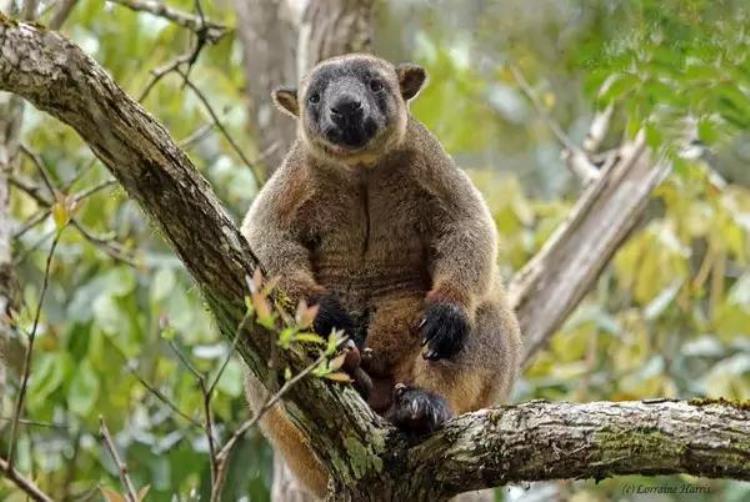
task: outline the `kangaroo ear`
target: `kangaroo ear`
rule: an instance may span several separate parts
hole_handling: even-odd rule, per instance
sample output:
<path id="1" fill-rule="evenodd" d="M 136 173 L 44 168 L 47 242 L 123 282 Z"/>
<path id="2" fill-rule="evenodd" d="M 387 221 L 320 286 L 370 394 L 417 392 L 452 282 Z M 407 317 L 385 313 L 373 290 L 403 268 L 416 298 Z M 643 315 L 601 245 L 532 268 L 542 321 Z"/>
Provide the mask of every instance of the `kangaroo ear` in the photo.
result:
<path id="1" fill-rule="evenodd" d="M 402 63 L 395 68 L 398 76 L 401 93 L 405 101 L 407 101 L 415 97 L 422 88 L 427 78 L 426 71 L 421 66 L 410 63 Z"/>
<path id="2" fill-rule="evenodd" d="M 293 87 L 277 87 L 272 92 L 272 97 L 275 104 L 282 112 L 287 113 L 296 118 L 299 116 L 299 107 L 297 93 L 297 89 Z"/>

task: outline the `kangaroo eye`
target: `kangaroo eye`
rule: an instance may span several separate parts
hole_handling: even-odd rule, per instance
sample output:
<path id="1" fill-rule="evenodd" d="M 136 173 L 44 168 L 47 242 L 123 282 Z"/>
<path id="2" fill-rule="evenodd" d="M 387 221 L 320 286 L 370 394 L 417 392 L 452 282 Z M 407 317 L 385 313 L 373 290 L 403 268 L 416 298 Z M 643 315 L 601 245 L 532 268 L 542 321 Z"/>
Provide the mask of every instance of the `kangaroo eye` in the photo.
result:
<path id="1" fill-rule="evenodd" d="M 370 88 L 373 92 L 378 92 L 382 90 L 383 88 L 383 84 L 381 81 L 377 80 L 371 80 L 369 84 Z"/>
<path id="2" fill-rule="evenodd" d="M 313 93 L 315 94 L 310 95 L 308 99 L 310 103 L 316 104 L 319 103 L 320 99 L 320 95 L 317 93 Z"/>

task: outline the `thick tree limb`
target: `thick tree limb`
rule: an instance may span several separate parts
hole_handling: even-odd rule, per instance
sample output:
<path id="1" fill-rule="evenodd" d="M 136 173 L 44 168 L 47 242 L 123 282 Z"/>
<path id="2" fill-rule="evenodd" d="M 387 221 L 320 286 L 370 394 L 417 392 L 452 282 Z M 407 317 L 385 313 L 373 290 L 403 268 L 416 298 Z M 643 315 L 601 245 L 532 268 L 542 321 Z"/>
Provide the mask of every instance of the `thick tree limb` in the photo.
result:
<path id="1" fill-rule="evenodd" d="M 738 407 L 725 402 L 690 403 L 683 401 L 656 400 L 639 402 L 571 404 L 567 403 L 531 402 L 520 405 L 495 408 L 461 416 L 443 430 L 409 452 L 409 466 L 430 482 L 423 485 L 443 496 L 467 490 L 516 482 L 576 478 L 600 479 L 615 475 L 636 474 L 655 475 L 681 472 L 703 477 L 750 479 L 750 402 Z"/>
<path id="2" fill-rule="evenodd" d="M 549 479 L 560 477 L 593 477 L 640 472 L 646 474 L 685 472 L 705 476 L 750 479 L 750 407 L 726 403 L 692 404 L 686 402 L 558 404 L 536 402 L 489 410 L 459 417 L 422 443 L 414 446 L 373 413 L 352 390 L 313 379 L 303 379 L 290 389 L 283 403 L 295 424 L 308 436 L 314 449 L 333 476 L 336 500 L 442 500 L 458 492 L 522 480 Z M 160 124 L 129 98 L 93 60 L 62 36 L 0 17 L 0 89 L 14 92 L 75 128 L 130 194 L 152 218 L 200 286 L 224 336 L 231 340 L 244 313 L 244 277 L 255 268 L 250 249 L 210 188 Z M 278 370 L 268 367 L 273 338 L 257 327 L 238 345 L 239 353 L 262 382 L 282 383 Z M 294 371 L 302 368 L 306 361 L 292 352 L 283 355 Z"/>

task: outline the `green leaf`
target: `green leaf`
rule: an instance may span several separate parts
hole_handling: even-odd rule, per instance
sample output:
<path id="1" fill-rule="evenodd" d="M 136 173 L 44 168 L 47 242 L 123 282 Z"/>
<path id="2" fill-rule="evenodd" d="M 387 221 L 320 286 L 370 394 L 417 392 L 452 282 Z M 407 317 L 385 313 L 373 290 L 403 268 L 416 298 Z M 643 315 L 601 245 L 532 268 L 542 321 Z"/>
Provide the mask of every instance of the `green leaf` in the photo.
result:
<path id="1" fill-rule="evenodd" d="M 93 409 L 99 394 L 100 385 L 98 377 L 88 360 L 84 360 L 78 367 L 74 374 L 68 390 L 68 403 L 70 410 L 81 416 L 87 416 Z"/>
<path id="2" fill-rule="evenodd" d="M 47 353 L 36 355 L 36 363 L 32 369 L 32 378 L 29 384 L 29 404 L 32 408 L 37 407 L 43 403 L 47 397 L 51 395 L 64 381 L 72 368 L 72 362 L 69 355 L 65 352 L 60 353 Z"/>
<path id="3" fill-rule="evenodd" d="M 151 302 L 158 303 L 167 297 L 174 287 L 176 283 L 176 277 L 174 271 L 170 268 L 160 268 L 156 273 L 151 283 Z"/>
<path id="4" fill-rule="evenodd" d="M 323 338 L 318 335 L 314 333 L 310 333 L 304 332 L 306 333 L 299 333 L 294 336 L 294 340 L 298 342 L 304 343 L 308 343 L 324 345 L 327 343 Z"/>

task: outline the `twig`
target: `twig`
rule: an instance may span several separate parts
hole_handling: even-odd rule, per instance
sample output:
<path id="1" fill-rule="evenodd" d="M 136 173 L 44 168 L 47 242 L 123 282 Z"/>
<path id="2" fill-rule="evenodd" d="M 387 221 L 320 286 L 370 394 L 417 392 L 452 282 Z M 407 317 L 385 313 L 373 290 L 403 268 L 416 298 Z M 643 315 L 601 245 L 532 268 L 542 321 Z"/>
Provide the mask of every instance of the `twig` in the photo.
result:
<path id="1" fill-rule="evenodd" d="M 70 492 L 72 484 L 75 480 L 77 463 L 81 448 L 81 439 L 84 432 L 80 429 L 77 430 L 73 443 L 73 453 L 67 467 L 63 483 L 62 495 L 61 499 L 64 501 L 70 501 Z"/>
<path id="2" fill-rule="evenodd" d="M 22 19 L 29 21 L 33 21 L 36 16 L 36 12 L 39 4 L 38 0 L 26 0 L 23 2 L 22 15 Z"/>
<path id="3" fill-rule="evenodd" d="M 51 203 L 48 201 L 40 204 L 45 207 L 45 208 L 32 217 L 19 229 L 13 233 L 13 238 L 17 239 L 21 237 L 27 232 L 45 220 L 51 211 L 50 209 Z M 73 204 L 77 204 L 83 200 L 106 188 L 115 184 L 116 180 L 107 180 L 77 194 L 73 197 Z"/>
<path id="4" fill-rule="evenodd" d="M 276 393 L 269 397 L 253 417 L 245 421 L 230 437 L 216 455 L 217 472 L 212 488 L 210 502 L 219 502 L 225 481 L 226 477 L 226 473 L 227 461 L 232 450 L 239 439 L 250 429 L 255 426 L 268 410 L 272 408 L 292 387 L 310 373 L 328 357 L 323 353 L 313 362 L 300 372 L 286 382 Z"/>
<path id="5" fill-rule="evenodd" d="M 224 126 L 207 99 L 200 89 L 188 78 L 187 74 L 182 72 L 178 67 L 175 71 L 181 74 L 185 80 L 185 84 L 190 88 L 202 103 L 212 119 L 214 123 L 241 159 L 250 170 L 258 184 L 262 183 L 263 179 L 260 175 L 255 166 L 245 155 Z"/>
<path id="6" fill-rule="evenodd" d="M 70 222 L 86 240 L 95 245 L 102 248 L 106 254 L 116 261 L 124 263 L 136 269 L 137 264 L 132 258 L 128 257 L 126 252 L 122 248 L 115 238 L 107 238 L 98 236 L 92 233 L 86 228 L 75 218 L 71 218 Z"/>
<path id="7" fill-rule="evenodd" d="M 73 200 L 77 203 L 84 199 L 89 197 L 100 191 L 116 184 L 117 184 L 116 180 L 111 179 L 100 183 L 75 195 Z"/>
<path id="8" fill-rule="evenodd" d="M 207 439 L 209 450 L 209 456 L 211 468 L 211 474 L 212 486 L 214 485 L 217 472 L 217 467 L 215 450 L 216 448 L 214 435 L 213 418 L 211 408 L 211 404 L 212 394 L 206 386 L 206 376 L 196 369 L 185 355 L 181 351 L 174 341 L 170 341 L 169 346 L 173 350 L 180 360 L 196 379 L 202 395 L 205 421 L 202 427 L 205 433 Z"/>
<path id="9" fill-rule="evenodd" d="M 187 68 L 185 72 L 185 81 L 187 79 L 204 46 L 208 42 L 207 35 L 206 21 L 200 0 L 194 0 L 196 10 L 198 13 L 198 18 L 200 23 L 199 28 L 195 30 L 196 38 L 196 42 L 192 51 L 187 61 Z M 183 86 L 187 83 L 184 81 Z"/>
<path id="10" fill-rule="evenodd" d="M 18 424 L 22 411 L 27 390 L 31 367 L 31 361 L 34 343 L 36 336 L 42 307 L 48 286 L 52 260 L 61 235 L 65 227 L 63 227 L 58 230 L 52 243 L 46 261 L 44 278 L 34 319 L 32 329 L 29 335 L 29 339 L 24 361 L 21 384 L 11 424 L 9 444 L 8 445 L 8 468 L 12 470 L 14 461 L 15 447 L 15 442 Z"/>
<path id="11" fill-rule="evenodd" d="M 46 494 L 30 480 L 26 478 L 13 468 L 9 462 L 1 458 L 0 459 L 0 472 L 2 472 L 6 478 L 12 482 L 27 495 L 36 502 L 54 502 L 50 496 Z"/>
<path id="12" fill-rule="evenodd" d="M 195 367 L 189 360 L 186 355 L 182 352 L 173 340 L 170 340 L 169 345 L 170 347 L 184 365 L 198 381 L 205 376 L 199 371 Z"/>
<path id="13" fill-rule="evenodd" d="M 201 30 L 205 30 L 205 36 L 208 41 L 215 43 L 219 40 L 229 31 L 227 27 L 215 22 L 203 20 L 200 18 L 168 6 L 160 2 L 148 0 L 108 0 L 109 2 L 116 3 L 135 11 L 147 12 L 153 15 L 164 18 L 178 25 L 197 33 Z"/>
<path id="14" fill-rule="evenodd" d="M 546 123 L 555 136 L 564 148 L 563 157 L 569 169 L 586 184 L 587 184 L 599 177 L 599 171 L 591 162 L 584 151 L 575 144 L 565 133 L 559 125 L 550 115 L 518 67 L 513 64 L 507 65 L 521 89 L 531 102 L 539 115 Z"/>
<path id="15" fill-rule="evenodd" d="M 213 129 L 216 125 L 213 123 L 206 123 L 199 127 L 193 132 L 182 140 L 178 142 L 178 146 L 182 149 L 186 149 L 190 147 L 195 143 L 199 142 L 209 134 Z"/>
<path id="16" fill-rule="evenodd" d="M 86 174 L 90 171 L 99 159 L 96 157 L 92 157 L 85 166 L 82 167 L 75 170 L 74 174 L 71 179 L 65 182 L 62 188 L 63 192 L 67 193 L 74 184 Z"/>
<path id="17" fill-rule="evenodd" d="M 47 208 L 37 212 L 35 216 L 33 216 L 20 228 L 14 231 L 13 235 L 13 239 L 18 239 L 21 237 L 32 228 L 42 222 L 48 217 L 51 209 Z"/>
<path id="18" fill-rule="evenodd" d="M 160 391 L 142 377 L 131 365 L 128 358 L 116 344 L 106 336 L 105 338 L 120 356 L 124 360 L 127 371 L 137 379 L 141 385 L 181 417 L 187 421 L 192 425 L 199 428 L 204 427 L 200 423 L 179 409 L 179 407 L 168 398 Z"/>
<path id="19" fill-rule="evenodd" d="M 209 387 L 208 390 L 209 399 L 211 397 L 222 375 L 231 359 L 232 354 L 233 354 L 242 333 L 246 326 L 248 321 L 253 317 L 250 311 L 247 311 L 240 323 L 236 331 L 229 350 L 212 383 Z"/>
<path id="20" fill-rule="evenodd" d="M 39 172 L 46 187 L 53 198 L 56 196 L 56 192 L 50 179 L 47 173 L 46 167 L 42 158 L 36 153 L 32 151 L 23 144 L 20 147 L 21 152 L 25 154 L 32 162 L 35 166 Z"/>
<path id="21" fill-rule="evenodd" d="M 61 0 L 53 17 L 49 23 L 48 27 L 53 30 L 59 30 L 67 19 L 75 6 L 79 0 Z"/>
<path id="22" fill-rule="evenodd" d="M 205 420 L 205 426 L 204 428 L 208 443 L 211 468 L 212 491 L 216 484 L 218 473 L 218 463 L 216 453 L 216 447 L 214 435 L 213 419 L 211 407 L 211 396 L 208 391 L 205 384 L 205 378 L 201 377 L 199 383 L 203 396 Z"/>
<path id="23" fill-rule="evenodd" d="M 37 202 L 39 205 L 48 206 L 48 201 L 40 194 L 41 188 L 37 185 L 33 184 L 31 181 L 23 179 L 19 176 L 11 173 L 8 177 L 9 183 L 22 191 Z"/>
<path id="24" fill-rule="evenodd" d="M 147 83 L 137 100 L 139 102 L 143 102 L 157 83 L 168 74 L 176 70 L 180 65 L 187 64 L 190 60 L 192 56 L 193 50 L 188 53 L 179 55 L 175 59 L 163 66 L 154 70 L 151 72 L 152 76 L 151 80 Z"/>
<path id="25" fill-rule="evenodd" d="M 138 502 L 137 492 L 129 476 L 126 464 L 121 459 L 113 442 L 108 429 L 102 416 L 100 416 L 100 431 L 103 442 L 105 446 L 109 451 L 117 467 L 122 484 L 125 491 L 125 497 L 128 502 Z"/>
<path id="26" fill-rule="evenodd" d="M 24 419 L 19 419 L 18 422 L 19 425 L 31 426 L 40 427 L 60 429 L 66 429 L 67 427 L 63 425 L 55 424 L 50 422 L 46 422 Z M 0 421 L 13 421 L 12 417 L 0 417 Z"/>
<path id="27" fill-rule="evenodd" d="M 106 254 L 115 260 L 126 264 L 132 267 L 136 267 L 135 261 L 128 256 L 113 238 L 106 238 L 95 235 L 81 224 L 76 218 L 71 217 L 70 222 L 86 240 L 95 245 L 103 248 Z M 8 177 L 11 183 L 22 190 L 35 200 L 39 205 L 48 209 L 30 224 L 24 227 L 22 231 L 16 234 L 16 238 L 48 216 L 52 202 L 40 194 L 41 188 L 17 177 Z M 115 183 L 115 180 L 107 180 L 74 197 L 74 203 L 102 189 Z M 55 190 L 46 174 L 40 159 L 36 158 L 34 162 L 42 174 L 48 189 L 52 194 L 61 193 Z M 46 235 L 28 251 L 32 251 L 47 239 Z M 34 153 L 26 149 L 24 153 L 35 159 Z"/>

